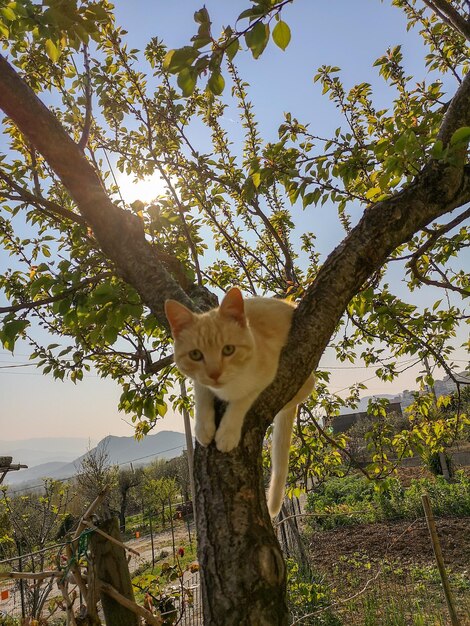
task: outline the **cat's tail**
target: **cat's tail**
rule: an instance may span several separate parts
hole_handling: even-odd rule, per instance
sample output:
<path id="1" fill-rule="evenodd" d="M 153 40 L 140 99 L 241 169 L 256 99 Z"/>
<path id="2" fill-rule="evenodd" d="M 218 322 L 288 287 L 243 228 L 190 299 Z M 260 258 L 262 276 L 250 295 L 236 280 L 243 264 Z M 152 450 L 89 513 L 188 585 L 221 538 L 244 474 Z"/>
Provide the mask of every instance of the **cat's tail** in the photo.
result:
<path id="1" fill-rule="evenodd" d="M 268 496 L 268 509 L 271 517 L 275 517 L 280 511 L 284 497 L 285 488 L 288 472 L 288 467 L 290 447 L 293 424 L 295 418 L 297 407 L 284 407 L 276 416 L 274 420 L 274 426 L 272 438 L 272 447 L 271 458 L 272 470 Z"/>

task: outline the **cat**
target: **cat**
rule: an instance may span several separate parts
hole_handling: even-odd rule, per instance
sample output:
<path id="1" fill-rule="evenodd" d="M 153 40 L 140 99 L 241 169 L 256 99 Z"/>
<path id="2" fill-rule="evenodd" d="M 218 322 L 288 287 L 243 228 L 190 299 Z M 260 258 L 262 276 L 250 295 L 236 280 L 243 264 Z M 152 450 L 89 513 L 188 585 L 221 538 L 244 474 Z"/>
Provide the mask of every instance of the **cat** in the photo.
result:
<path id="1" fill-rule="evenodd" d="M 175 300 L 165 301 L 165 310 L 174 340 L 174 359 L 179 370 L 194 381 L 195 405 L 195 435 L 200 444 L 207 446 L 214 440 L 219 451 L 228 452 L 238 446 L 246 413 L 259 395 L 274 380 L 278 366 L 280 353 L 287 340 L 295 305 L 283 300 L 265 297 L 256 297 L 244 299 L 240 290 L 234 286 L 225 295 L 219 307 L 197 315 Z M 271 516 L 275 517 L 281 508 L 288 471 L 288 464 L 291 435 L 298 404 L 307 398 L 314 386 L 314 378 L 311 374 L 296 395 L 275 415 L 272 445 L 272 472 L 268 497 L 268 508 Z M 214 395 L 228 404 L 217 431 L 215 422 Z"/>

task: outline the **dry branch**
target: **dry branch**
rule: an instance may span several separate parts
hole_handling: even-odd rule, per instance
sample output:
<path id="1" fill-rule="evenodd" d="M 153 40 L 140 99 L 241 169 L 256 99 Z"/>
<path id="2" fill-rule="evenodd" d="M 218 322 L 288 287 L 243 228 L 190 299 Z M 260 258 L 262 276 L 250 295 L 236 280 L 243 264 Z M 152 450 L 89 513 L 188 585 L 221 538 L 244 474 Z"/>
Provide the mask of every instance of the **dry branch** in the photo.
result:
<path id="1" fill-rule="evenodd" d="M 151 612 L 134 602 L 128 599 L 121 594 L 111 585 L 97 579 L 97 585 L 100 591 L 106 594 L 112 598 L 117 602 L 131 611 L 140 617 L 144 618 L 147 622 L 149 624 L 153 626 L 162 626 L 163 622 L 159 616 L 154 616 Z"/>

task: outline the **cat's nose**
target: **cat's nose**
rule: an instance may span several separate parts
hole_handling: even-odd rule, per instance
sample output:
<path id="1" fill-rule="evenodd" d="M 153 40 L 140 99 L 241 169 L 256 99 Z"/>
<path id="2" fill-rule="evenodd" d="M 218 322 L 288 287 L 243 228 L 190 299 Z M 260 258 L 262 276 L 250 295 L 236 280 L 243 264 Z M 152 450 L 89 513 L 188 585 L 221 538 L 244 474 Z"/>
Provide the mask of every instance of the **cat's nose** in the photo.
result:
<path id="1" fill-rule="evenodd" d="M 215 382 L 217 382 L 221 374 L 221 372 L 220 370 L 216 370 L 208 373 L 210 378 Z"/>

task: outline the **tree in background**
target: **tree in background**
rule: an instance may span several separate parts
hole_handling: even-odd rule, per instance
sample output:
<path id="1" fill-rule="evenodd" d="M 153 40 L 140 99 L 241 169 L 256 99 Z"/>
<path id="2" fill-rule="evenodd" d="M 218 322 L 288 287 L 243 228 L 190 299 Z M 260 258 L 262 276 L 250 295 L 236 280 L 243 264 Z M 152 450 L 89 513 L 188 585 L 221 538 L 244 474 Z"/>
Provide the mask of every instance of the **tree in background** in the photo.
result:
<path id="1" fill-rule="evenodd" d="M 101 505 L 101 509 L 108 515 L 113 511 L 119 510 L 116 494 L 117 487 L 119 479 L 119 469 L 115 466 L 111 465 L 106 445 L 94 447 L 85 454 L 77 468 L 77 472 L 75 479 L 77 486 L 77 490 L 84 502 L 81 503 L 81 509 L 87 506 L 103 491 L 107 491 L 106 497 Z"/>
<path id="2" fill-rule="evenodd" d="M 377 108 L 370 85 L 364 81 L 346 92 L 338 68 L 324 64 L 314 77 L 343 116 L 343 123 L 330 138 L 287 113 L 279 128 L 279 139 L 267 144 L 262 140 L 246 86 L 234 62 L 243 41 L 256 59 L 263 53 L 270 37 L 283 49 L 291 39 L 283 2 L 255 0 L 220 37 L 213 33 L 207 8 L 195 13 L 198 31 L 188 46 L 169 52 L 158 39 L 151 39 L 143 54 L 152 71 L 146 77 L 138 65 L 139 51 L 127 48 L 123 29 L 115 25 L 110 5 L 104 0 L 79 4 L 69 0 L 42 5 L 22 1 L 2 6 L 0 30 L 10 61 L 0 56 L 0 104 L 10 145 L 0 164 L 2 246 L 15 260 L 0 284 L 10 304 L 2 309 L 2 344 L 11 351 L 20 335 L 34 346 L 33 358 L 46 374 L 79 381 L 92 365 L 102 376 L 111 376 L 123 386 L 120 408 L 132 414 L 138 434 L 144 435 L 164 413 L 178 376 L 171 364 L 171 343 L 163 310 L 165 298 L 173 298 L 199 312 L 215 305 L 219 291 L 236 282 L 248 293 L 268 293 L 299 301 L 276 379 L 255 403 L 246 418 L 241 444 L 230 455 L 196 445 L 195 466 L 199 552 L 205 624 L 287 624 L 284 562 L 266 509 L 261 458 L 263 438 L 273 416 L 317 366 L 328 344 L 346 363 L 361 358 L 385 381 L 399 374 L 398 358 L 430 359 L 454 378 L 451 360 L 453 338 L 466 314 L 458 302 L 469 294 L 468 276 L 455 260 L 468 243 L 470 176 L 466 150 L 470 136 L 470 78 L 467 73 L 469 30 L 465 2 L 397 0 L 411 27 L 418 27 L 426 47 L 430 78 L 417 83 L 406 74 L 401 46 L 389 48 L 375 63 L 395 97 L 389 108 Z M 345 238 L 324 261 L 320 259 L 313 231 L 296 235 L 294 214 L 324 205 L 336 210 Z M 167 189 L 150 204 L 138 202 L 125 206 L 106 161 L 137 178 L 158 173 Z M 388 281 L 390 267 L 399 268 L 409 288 L 440 287 L 453 297 L 420 308 L 398 298 Z M 229 81 L 245 134 L 242 151 L 235 151 L 224 125 L 224 101 L 219 98 Z M 328 373 L 320 371 L 313 401 L 328 410 L 342 402 L 328 393 Z M 193 145 L 191 127 L 202 121 L 213 144 L 210 149 Z M 55 336 L 58 343 L 43 345 L 35 333 L 38 324 Z M 450 76 L 447 94 L 439 79 L 442 74 Z M 403 437 L 400 444 L 412 453 L 412 440 Z M 374 459 L 370 471 L 380 466 L 381 459 Z M 38 97 L 54 105 L 46 109 Z"/>
<path id="3" fill-rule="evenodd" d="M 119 495 L 119 523 L 121 532 L 126 532 L 126 517 L 128 510 L 129 498 L 132 492 L 132 490 L 137 488 L 141 485 L 144 476 L 142 468 L 131 469 L 123 468 L 118 469 L 117 488 Z"/>
<path id="4" fill-rule="evenodd" d="M 50 569 L 51 561 L 55 558 L 57 550 L 52 553 L 45 550 L 56 538 L 63 521 L 67 515 L 71 494 L 69 487 L 58 481 L 46 480 L 40 493 L 31 493 L 10 496 L 5 486 L 0 492 L 0 514 L 5 513 L 9 525 L 4 531 L 3 541 L 11 544 L 10 556 L 17 555 L 22 558 L 15 565 L 19 571 L 39 572 Z M 44 580 L 34 580 L 20 583 L 27 613 L 31 618 L 40 619 L 50 595 L 56 585 L 53 578 Z"/>

